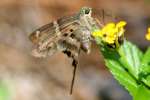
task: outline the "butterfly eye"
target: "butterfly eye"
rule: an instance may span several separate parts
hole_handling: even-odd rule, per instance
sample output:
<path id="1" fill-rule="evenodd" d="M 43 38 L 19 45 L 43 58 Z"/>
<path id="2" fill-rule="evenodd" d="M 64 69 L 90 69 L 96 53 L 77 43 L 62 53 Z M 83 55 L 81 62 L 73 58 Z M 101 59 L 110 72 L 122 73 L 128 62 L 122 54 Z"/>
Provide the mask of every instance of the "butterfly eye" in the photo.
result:
<path id="1" fill-rule="evenodd" d="M 90 10 L 88 9 L 89 10 L 85 10 L 85 14 L 89 14 Z"/>

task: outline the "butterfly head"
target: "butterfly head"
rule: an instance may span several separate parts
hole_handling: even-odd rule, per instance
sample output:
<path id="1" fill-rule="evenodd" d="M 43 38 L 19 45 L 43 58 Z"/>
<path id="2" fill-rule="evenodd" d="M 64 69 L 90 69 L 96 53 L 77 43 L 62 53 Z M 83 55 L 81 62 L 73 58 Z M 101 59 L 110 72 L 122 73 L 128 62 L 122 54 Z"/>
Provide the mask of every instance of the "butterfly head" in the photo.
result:
<path id="1" fill-rule="evenodd" d="M 82 9 L 81 7 L 80 14 L 81 16 L 86 15 L 90 15 L 91 17 L 92 9 L 92 8 L 87 7 L 83 7 Z"/>

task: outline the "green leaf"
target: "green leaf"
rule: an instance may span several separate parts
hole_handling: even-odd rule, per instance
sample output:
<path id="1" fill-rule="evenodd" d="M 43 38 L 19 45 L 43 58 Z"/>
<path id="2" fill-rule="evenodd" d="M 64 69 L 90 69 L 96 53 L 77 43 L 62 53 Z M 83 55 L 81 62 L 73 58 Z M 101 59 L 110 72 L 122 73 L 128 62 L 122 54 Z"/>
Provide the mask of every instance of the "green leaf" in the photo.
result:
<path id="1" fill-rule="evenodd" d="M 9 94 L 8 89 L 6 85 L 7 84 L 3 84 L 5 83 L 0 81 L 0 100 L 11 100 L 9 98 Z"/>
<path id="2" fill-rule="evenodd" d="M 121 46 L 119 50 L 119 55 L 120 53 L 121 58 L 120 62 L 124 65 L 125 65 L 125 69 L 126 67 L 130 73 L 132 73 L 133 76 L 137 79 L 138 79 L 138 75 L 140 70 L 141 61 L 143 56 L 143 54 L 136 46 L 125 40 L 123 45 Z"/>
<path id="3" fill-rule="evenodd" d="M 150 46 L 145 53 L 143 57 L 142 62 L 144 64 L 149 64 L 150 66 Z"/>
<path id="4" fill-rule="evenodd" d="M 129 91 L 130 91 L 131 95 L 135 95 L 137 90 L 137 84 L 133 77 L 129 75 L 127 71 L 121 67 L 123 67 L 123 66 L 119 64 L 119 62 L 111 60 L 105 60 L 106 64 L 106 67 L 107 65 L 109 69 L 114 76 L 119 82 L 121 84 Z"/>
<path id="5" fill-rule="evenodd" d="M 147 84 L 150 84 L 150 76 L 148 76 L 149 72 L 148 74 L 146 73 L 146 75 L 144 70 L 148 70 L 147 72 L 150 71 L 150 67 L 148 67 L 150 58 L 150 50 L 148 50 L 144 55 L 140 49 L 128 41 L 125 40 L 124 42 L 119 49 L 115 50 L 113 50 L 108 47 L 104 45 L 102 45 L 101 44 L 100 49 L 104 57 L 106 66 L 107 66 L 116 79 L 120 82 L 119 83 L 125 87 L 133 97 L 136 100 L 144 100 L 142 99 L 137 99 L 137 95 L 139 95 L 140 97 L 140 89 L 142 89 L 141 91 L 146 92 L 143 94 L 150 98 L 150 94 L 149 96 L 147 95 L 150 88 Z M 142 94 L 141 98 L 144 98 Z M 144 66 L 143 65 L 146 65 L 146 67 Z M 141 67 L 143 66 L 143 68 Z M 146 63 L 148 64 L 145 64 Z"/>
<path id="6" fill-rule="evenodd" d="M 138 90 L 136 96 L 134 96 L 134 100 L 149 100 L 150 98 L 150 90 L 145 87 L 142 85 L 141 84 L 138 88 Z"/>
<path id="7" fill-rule="evenodd" d="M 100 47 L 102 53 L 105 59 L 105 61 L 106 65 L 114 76 L 119 82 L 121 84 L 129 91 L 130 91 L 131 96 L 132 95 L 136 95 L 137 89 L 137 83 L 133 76 L 129 74 L 127 68 L 126 70 L 126 66 L 122 64 L 121 60 L 121 56 L 119 54 L 116 50 L 112 50 L 106 47 Z"/>
<path id="8" fill-rule="evenodd" d="M 141 79 L 144 83 L 150 87 L 150 48 L 148 48 L 143 57 L 142 62 L 140 69 L 140 74 L 139 75 Z"/>

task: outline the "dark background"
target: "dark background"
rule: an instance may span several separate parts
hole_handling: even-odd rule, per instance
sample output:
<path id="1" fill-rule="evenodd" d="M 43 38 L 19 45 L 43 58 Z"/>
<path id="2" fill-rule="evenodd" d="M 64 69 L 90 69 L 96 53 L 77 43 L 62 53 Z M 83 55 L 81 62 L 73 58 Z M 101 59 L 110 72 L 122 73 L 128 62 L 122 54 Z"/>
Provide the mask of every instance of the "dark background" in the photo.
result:
<path id="1" fill-rule="evenodd" d="M 43 59 L 36 58 L 32 56 L 31 57 L 32 43 L 29 41 L 28 36 L 32 31 L 41 26 L 59 18 L 65 16 L 78 12 L 81 7 L 86 6 L 92 7 L 94 11 L 94 16 L 98 16 L 102 8 L 107 12 L 108 12 L 115 16 L 119 17 L 119 19 L 126 20 L 128 24 L 127 25 L 127 30 L 125 34 L 126 38 L 136 44 L 142 49 L 144 50 L 149 43 L 145 40 L 144 35 L 146 32 L 148 25 L 150 26 L 150 0 L 1 0 L 0 3 L 0 74 L 0 79 L 5 82 L 6 82 L 9 87 L 11 94 L 11 100 L 131 100 L 131 96 L 118 84 L 104 65 L 103 57 L 98 50 L 98 48 L 93 42 L 92 48 L 92 52 L 88 55 L 81 53 L 79 60 L 80 60 L 78 69 L 77 71 L 75 84 L 73 94 L 69 95 L 73 67 L 71 65 L 71 59 L 68 59 L 64 54 L 60 53 L 55 54 L 54 56 Z M 106 22 L 108 17 L 106 16 Z"/>

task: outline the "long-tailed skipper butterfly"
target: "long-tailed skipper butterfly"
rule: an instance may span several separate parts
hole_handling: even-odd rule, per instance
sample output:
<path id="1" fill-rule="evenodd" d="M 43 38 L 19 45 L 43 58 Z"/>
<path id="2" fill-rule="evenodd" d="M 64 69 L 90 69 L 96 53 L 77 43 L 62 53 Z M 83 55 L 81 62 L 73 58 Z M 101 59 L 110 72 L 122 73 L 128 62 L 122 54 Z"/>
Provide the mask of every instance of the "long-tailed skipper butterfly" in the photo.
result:
<path id="1" fill-rule="evenodd" d="M 80 51 L 84 51 L 85 53 L 89 54 L 91 50 L 91 42 L 93 39 L 92 35 L 91 34 L 94 28 L 99 28 L 101 25 L 98 20 L 94 18 L 91 16 L 92 12 L 92 9 L 87 7 L 83 7 L 78 13 L 71 16 L 63 17 L 59 19 L 41 27 L 30 34 L 29 38 L 32 42 L 34 44 L 35 48 L 33 51 L 33 55 L 37 57 L 45 57 L 50 56 L 57 52 L 62 52 L 68 56 L 69 57 L 73 59 L 72 64 L 73 68 L 74 67 L 70 93 L 72 94 L 75 77 L 76 70 L 78 63 L 78 56 L 80 53 Z"/>

